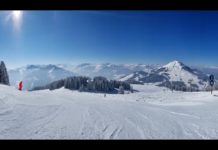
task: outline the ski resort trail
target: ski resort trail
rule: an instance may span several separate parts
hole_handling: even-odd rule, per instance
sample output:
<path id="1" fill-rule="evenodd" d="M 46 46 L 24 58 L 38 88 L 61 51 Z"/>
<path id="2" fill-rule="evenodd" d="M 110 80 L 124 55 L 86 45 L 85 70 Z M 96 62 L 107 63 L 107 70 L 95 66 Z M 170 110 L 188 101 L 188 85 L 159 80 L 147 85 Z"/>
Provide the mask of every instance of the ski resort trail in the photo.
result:
<path id="1" fill-rule="evenodd" d="M 65 89 L 60 89 L 52 91 L 46 90 L 30 92 L 26 91 L 18 91 L 11 87 L 0 85 L 0 138 L 3 139 L 179 139 L 193 138 L 202 139 L 209 139 L 218 138 L 218 101 L 217 97 L 211 95 L 207 92 L 172 92 L 162 88 L 150 85 L 133 85 L 139 92 L 128 94 L 108 94 L 105 98 L 103 94 L 72 91 Z M 218 94 L 216 91 L 214 94 Z"/>

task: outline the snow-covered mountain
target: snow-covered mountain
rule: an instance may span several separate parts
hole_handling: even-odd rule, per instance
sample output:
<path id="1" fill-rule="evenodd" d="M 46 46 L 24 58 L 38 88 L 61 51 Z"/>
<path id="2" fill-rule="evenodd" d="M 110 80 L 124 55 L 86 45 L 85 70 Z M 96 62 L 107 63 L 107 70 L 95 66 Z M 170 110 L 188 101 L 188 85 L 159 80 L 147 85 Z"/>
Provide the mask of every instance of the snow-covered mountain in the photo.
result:
<path id="1" fill-rule="evenodd" d="M 55 81 L 71 76 L 77 76 L 77 75 L 90 77 L 92 78 L 96 76 L 103 76 L 107 78 L 108 79 L 119 79 L 122 77 L 135 71 L 143 70 L 144 71 L 149 72 L 155 68 L 157 68 L 157 65 L 152 65 L 136 64 L 138 65 L 130 64 L 125 64 L 117 65 L 108 63 L 102 64 L 96 64 L 82 63 L 84 64 L 74 65 L 69 64 L 47 65 L 27 65 L 27 66 L 11 70 L 9 70 L 10 84 L 16 86 L 21 79 L 23 81 L 24 89 L 29 90 L 37 86 L 43 86 L 52 82 Z"/>
<path id="2" fill-rule="evenodd" d="M 138 71 L 142 71 L 149 72 L 154 69 L 158 67 L 158 65 L 154 65 L 136 64 L 113 64 L 109 63 L 101 64 L 94 64 L 85 63 L 77 65 L 62 64 L 58 64 L 57 66 L 64 69 L 71 71 L 83 76 L 85 75 L 90 77 L 92 78 L 96 76 L 103 76 L 109 79 L 119 79 L 133 72 Z"/>
<path id="3" fill-rule="evenodd" d="M 199 90 L 204 88 L 208 85 L 207 80 L 208 78 L 206 74 L 196 69 L 192 69 L 181 62 L 177 61 L 173 61 L 157 69 L 152 70 L 151 72 L 137 71 L 126 76 L 120 79 L 122 81 L 127 81 L 133 83 L 157 83 L 157 85 L 162 86 L 170 87 L 174 86 L 174 88 L 180 88 L 182 91 L 184 88 L 191 87 L 197 90 Z"/>
<path id="4" fill-rule="evenodd" d="M 22 80 L 23 82 L 23 87 L 25 90 L 29 90 L 36 86 L 42 86 L 57 80 L 71 76 L 76 75 L 76 74 L 69 71 L 63 69 L 54 65 L 27 65 L 27 66 L 8 71 L 10 80 L 10 84 L 17 87 L 18 82 Z"/>
<path id="5" fill-rule="evenodd" d="M 163 66 L 157 65 L 133 64 L 112 64 L 108 63 L 102 64 L 95 64 L 85 63 L 77 65 L 66 64 L 50 65 L 30 65 L 20 68 L 12 70 L 9 70 L 9 76 L 11 85 L 17 85 L 17 81 L 24 80 L 24 89 L 31 89 L 37 86 L 43 86 L 52 82 L 58 80 L 65 78 L 69 76 L 73 76 L 77 75 L 90 77 L 92 78 L 96 76 L 103 76 L 109 79 L 113 79 L 123 81 L 127 81 L 131 83 L 155 83 L 156 85 L 169 87 L 170 88 L 180 88 L 180 90 L 186 90 L 188 86 L 198 90 L 205 88 L 208 84 L 208 78 L 207 74 L 210 72 L 199 71 L 198 69 L 188 67 L 181 62 L 177 61 L 173 61 Z"/>

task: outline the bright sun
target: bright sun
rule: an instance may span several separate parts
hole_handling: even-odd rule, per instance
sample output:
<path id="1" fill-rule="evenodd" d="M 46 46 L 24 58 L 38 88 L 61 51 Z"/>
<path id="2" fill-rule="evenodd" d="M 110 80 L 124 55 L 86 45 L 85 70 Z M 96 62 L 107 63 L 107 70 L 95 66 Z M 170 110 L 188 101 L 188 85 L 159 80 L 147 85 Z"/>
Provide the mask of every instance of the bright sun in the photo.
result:
<path id="1" fill-rule="evenodd" d="M 22 11 L 12 11 L 13 17 L 18 20 L 22 17 Z"/>

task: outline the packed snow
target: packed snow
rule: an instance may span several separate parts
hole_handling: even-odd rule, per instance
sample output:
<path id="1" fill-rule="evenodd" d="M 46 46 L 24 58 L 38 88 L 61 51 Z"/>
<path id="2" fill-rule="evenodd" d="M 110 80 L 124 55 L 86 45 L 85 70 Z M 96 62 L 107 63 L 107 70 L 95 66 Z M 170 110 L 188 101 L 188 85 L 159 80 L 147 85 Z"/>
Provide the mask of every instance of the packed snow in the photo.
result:
<path id="1" fill-rule="evenodd" d="M 209 92 L 187 92 L 171 91 L 165 88 L 155 86 L 151 84 L 133 85 L 134 89 L 138 90 L 138 92 L 122 94 L 106 94 L 106 98 L 103 93 L 93 93 L 73 91 L 62 88 L 54 91 L 45 90 L 29 92 L 27 91 L 19 91 L 13 87 L 0 85 L 0 138 L 3 139 L 193 139 L 209 139 L 218 138 L 218 91 L 215 91 L 212 96 Z"/>

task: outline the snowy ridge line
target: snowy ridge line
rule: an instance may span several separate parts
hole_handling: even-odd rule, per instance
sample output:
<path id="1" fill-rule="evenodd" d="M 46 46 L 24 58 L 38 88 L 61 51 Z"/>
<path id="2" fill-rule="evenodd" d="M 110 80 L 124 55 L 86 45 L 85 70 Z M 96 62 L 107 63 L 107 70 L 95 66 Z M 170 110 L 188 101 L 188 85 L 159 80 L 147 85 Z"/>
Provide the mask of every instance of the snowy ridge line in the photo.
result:
<path id="1" fill-rule="evenodd" d="M 150 83 L 157 84 L 157 86 L 161 86 L 169 88 L 174 90 L 185 91 L 193 91 L 206 90 L 207 87 L 208 89 L 208 75 L 198 70 L 194 69 L 191 68 L 178 61 L 173 61 L 161 67 L 152 70 L 151 72 L 137 71 L 126 76 L 120 79 L 120 81 L 126 81 L 130 83 L 137 84 L 141 84 Z"/>
<path id="2" fill-rule="evenodd" d="M 204 67 L 203 68 L 197 67 L 191 68 L 178 61 L 172 61 L 167 64 L 162 66 L 158 65 L 130 64 L 120 64 L 118 65 L 109 63 L 101 64 L 95 64 L 85 63 L 77 65 L 63 64 L 51 65 L 27 65 L 27 66 L 11 70 L 9 70 L 10 81 L 11 85 L 16 87 L 19 81 L 22 80 L 24 85 L 24 90 L 30 90 L 34 87 L 43 86 L 50 83 L 70 76 L 87 76 L 91 78 L 98 76 L 103 76 L 111 80 L 127 81 L 133 84 L 138 84 L 151 83 L 170 88 L 176 90 L 189 91 L 208 90 L 208 73 L 212 72 L 216 74 L 216 68 L 213 67 L 212 70 L 208 66 L 208 69 Z M 217 90 L 218 88 L 218 84 L 216 84 Z"/>

